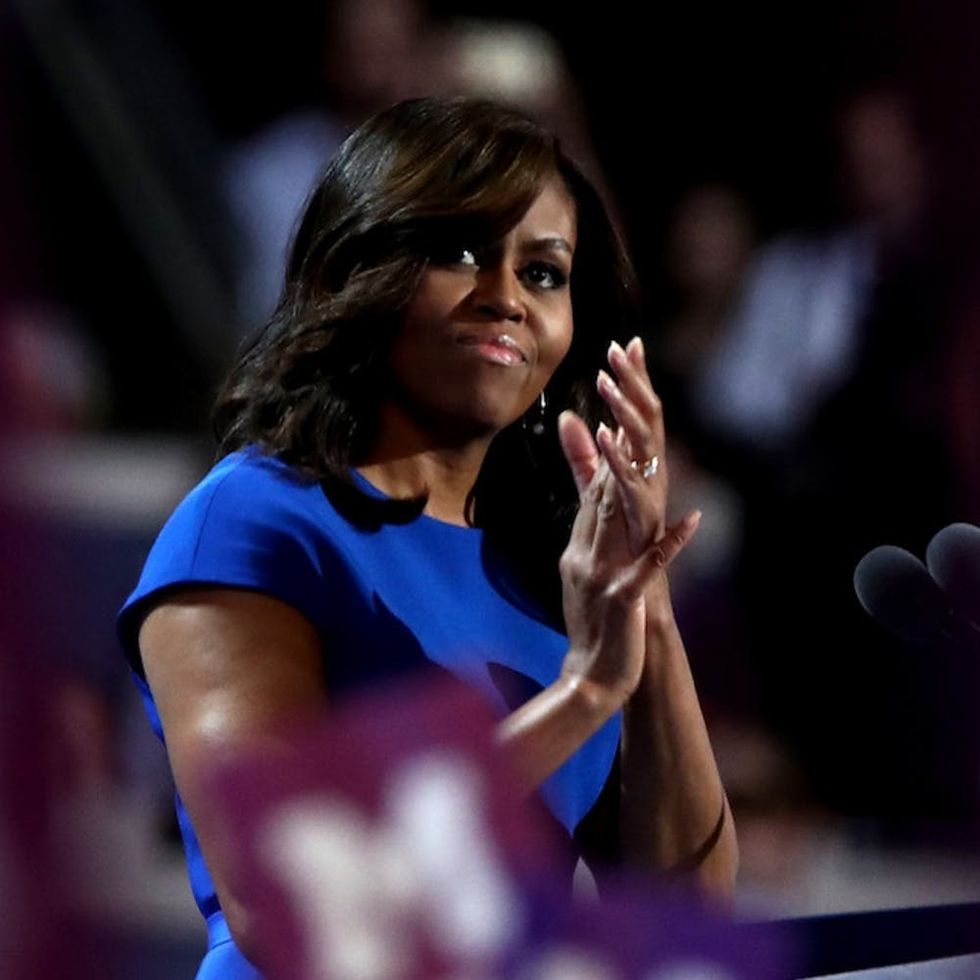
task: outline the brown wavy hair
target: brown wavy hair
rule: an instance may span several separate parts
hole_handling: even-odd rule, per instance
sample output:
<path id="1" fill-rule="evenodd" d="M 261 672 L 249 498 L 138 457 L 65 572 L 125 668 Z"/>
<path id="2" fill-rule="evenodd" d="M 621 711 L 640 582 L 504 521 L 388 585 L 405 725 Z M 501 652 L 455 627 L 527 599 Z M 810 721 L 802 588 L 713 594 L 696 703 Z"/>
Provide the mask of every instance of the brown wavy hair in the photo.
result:
<path id="1" fill-rule="evenodd" d="M 519 421 L 495 437 L 470 500 L 469 515 L 525 572 L 522 583 L 554 610 L 557 558 L 564 546 L 576 505 L 575 489 L 557 441 L 555 417 L 570 406 L 594 426 L 607 415 L 594 380 L 612 338 L 623 343 L 639 329 L 638 291 L 631 263 L 595 189 L 547 131 L 514 110 L 485 100 L 426 98 L 402 102 L 368 120 L 347 139 L 313 191 L 292 246 L 283 293 L 271 320 L 246 346 L 219 393 L 213 415 L 219 457 L 251 443 L 308 473 L 350 519 L 367 526 L 411 520 L 421 512 L 426 499 L 388 500 L 365 495 L 352 479 L 351 468 L 367 456 L 377 434 L 378 408 L 386 391 L 388 352 L 402 312 L 417 287 L 430 256 L 446 254 L 449 244 L 493 243 L 517 224 L 548 181 L 558 174 L 576 204 L 578 236 L 571 287 L 575 326 L 570 350 L 547 386 L 545 429 Z"/>

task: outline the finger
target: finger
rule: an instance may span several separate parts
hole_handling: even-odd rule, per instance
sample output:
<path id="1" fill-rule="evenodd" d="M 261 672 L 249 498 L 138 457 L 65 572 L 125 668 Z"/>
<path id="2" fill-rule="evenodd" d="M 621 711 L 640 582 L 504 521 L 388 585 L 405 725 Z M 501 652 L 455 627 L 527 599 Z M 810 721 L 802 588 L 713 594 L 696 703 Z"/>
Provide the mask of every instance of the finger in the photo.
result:
<path id="1" fill-rule="evenodd" d="M 630 400 L 648 426 L 648 434 L 645 440 L 631 447 L 631 458 L 649 459 L 655 456 L 661 457 L 660 462 L 664 462 L 666 439 L 663 422 L 662 405 L 652 386 L 646 364 L 642 340 L 637 336 L 627 344 L 625 351 L 616 343 L 611 344 L 609 350 L 609 361 L 617 376 L 617 383 L 623 396 Z M 661 475 L 661 481 L 667 480 L 665 470 Z M 636 441 L 635 429 L 632 437 Z"/>
<path id="2" fill-rule="evenodd" d="M 607 430 L 598 434 L 599 447 L 616 481 L 626 523 L 628 541 L 631 554 L 635 556 L 641 554 L 650 543 L 660 532 L 663 522 L 663 513 L 665 502 L 658 488 L 652 487 L 632 464 L 621 435 L 614 436 Z"/>
<path id="3" fill-rule="evenodd" d="M 626 357 L 630 363 L 630 370 L 638 370 L 642 375 L 643 385 L 654 399 L 654 420 L 650 427 L 650 437 L 647 442 L 634 445 L 622 429 L 618 434 L 620 442 L 625 443 L 628 457 L 636 463 L 647 462 L 657 458 L 657 470 L 660 474 L 659 480 L 666 494 L 665 436 L 663 425 L 662 412 L 659 400 L 652 391 L 645 365 L 642 340 L 637 336 L 627 345 L 625 353 L 615 342 L 610 346 L 610 362 L 620 362 Z"/>
<path id="4" fill-rule="evenodd" d="M 611 430 L 606 427 L 600 427 L 596 439 L 598 447 L 613 473 L 620 482 L 632 482 L 638 475 L 631 465 L 630 446 L 623 427 L 619 427 L 614 435 Z"/>
<path id="5" fill-rule="evenodd" d="M 616 439 L 617 445 L 622 447 L 628 458 L 632 458 L 631 453 L 631 446 L 624 430 L 621 426 L 617 426 Z"/>
<path id="6" fill-rule="evenodd" d="M 614 342 L 609 347 L 608 360 L 616 376 L 616 380 L 626 397 L 630 399 L 646 422 L 653 428 L 659 424 L 662 417 L 662 405 L 654 389 L 646 367 L 642 344 L 639 338 L 635 337 L 625 350 Z"/>
<path id="7" fill-rule="evenodd" d="M 642 339 L 639 335 L 636 335 L 627 343 L 625 351 L 629 359 L 645 378 L 652 388 L 652 382 L 649 376 L 647 365 L 644 345 Z"/>
<path id="8" fill-rule="evenodd" d="M 613 491 L 615 487 L 610 488 L 610 473 L 607 461 L 599 454 L 597 467 L 591 479 L 580 493 L 580 506 L 573 525 L 572 536 L 578 544 L 590 548 L 594 545 L 600 518 L 607 520 L 615 510 L 616 503 Z M 605 430 L 606 426 L 600 425 L 600 431 Z"/>
<path id="9" fill-rule="evenodd" d="M 566 410 L 559 415 L 558 428 L 559 439 L 563 452 L 571 470 L 580 500 L 594 477 L 599 466 L 600 458 L 594 441 L 585 422 L 572 411 Z"/>
<path id="10" fill-rule="evenodd" d="M 660 473 L 664 465 L 663 457 L 656 454 L 657 458 L 654 467 L 654 472 L 644 476 L 645 464 L 653 462 L 652 457 L 643 458 L 642 452 L 635 451 L 624 430 L 621 426 L 617 428 L 616 439 L 617 446 L 621 448 L 631 468 L 637 476 L 649 479 L 656 473 Z M 666 479 L 660 481 L 660 483 L 666 496 Z"/>
<path id="11" fill-rule="evenodd" d="M 597 522 L 596 533 L 596 543 L 613 522 L 620 519 L 622 509 L 620 495 L 617 489 L 617 481 L 611 470 L 608 459 L 602 453 L 600 465 L 595 478 L 594 499 Z M 612 437 L 611 431 L 604 424 L 600 424 L 597 434 L 597 439 L 608 444 Z"/>
<path id="12" fill-rule="evenodd" d="M 601 452 L 599 467 L 582 500 L 580 514 L 582 532 L 579 541 L 591 530 L 592 534 L 589 544 L 593 553 L 601 553 L 607 560 L 625 547 L 623 507 L 617 479 L 613 473 L 605 454 Z M 597 443 L 609 445 L 615 438 L 607 425 L 601 423 L 596 434 Z M 624 554 L 616 561 L 623 561 Z"/>
<path id="13" fill-rule="evenodd" d="M 664 535 L 649 548 L 637 563 L 637 575 L 644 580 L 653 573 L 666 569 L 690 541 L 696 532 L 702 515 L 700 510 L 696 510 L 675 524 L 668 528 Z"/>
<path id="14" fill-rule="evenodd" d="M 669 565 L 693 538 L 700 524 L 702 513 L 699 509 L 688 514 L 683 519 L 667 528 L 663 536 L 653 547 L 661 547 L 661 557 L 664 563 L 662 567 Z"/>
<path id="15" fill-rule="evenodd" d="M 662 425 L 654 426 L 648 422 L 607 372 L 600 371 L 597 378 L 597 389 L 610 408 L 618 424 L 624 429 L 632 449 L 639 454 L 648 457 L 663 453 Z"/>

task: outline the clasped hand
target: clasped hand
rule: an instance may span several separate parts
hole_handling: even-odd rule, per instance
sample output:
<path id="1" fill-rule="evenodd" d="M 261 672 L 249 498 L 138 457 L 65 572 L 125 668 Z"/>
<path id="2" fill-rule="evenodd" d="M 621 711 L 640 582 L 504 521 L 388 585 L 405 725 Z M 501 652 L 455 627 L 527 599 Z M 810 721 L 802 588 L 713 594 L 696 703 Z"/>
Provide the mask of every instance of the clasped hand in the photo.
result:
<path id="1" fill-rule="evenodd" d="M 617 433 L 601 424 L 594 440 L 584 421 L 569 410 L 559 418 L 559 437 L 578 489 L 580 504 L 568 545 L 560 561 L 564 611 L 570 646 L 562 671 L 596 687 L 601 694 L 621 703 L 636 689 L 642 671 L 646 646 L 648 603 L 654 594 L 665 594 L 665 569 L 695 533 L 700 515 L 696 511 L 671 527 L 666 526 L 668 486 L 662 407 L 649 379 L 641 340 L 634 338 L 625 350 L 613 342 L 608 359 L 615 378 L 600 370 L 596 385 L 618 425 Z"/>

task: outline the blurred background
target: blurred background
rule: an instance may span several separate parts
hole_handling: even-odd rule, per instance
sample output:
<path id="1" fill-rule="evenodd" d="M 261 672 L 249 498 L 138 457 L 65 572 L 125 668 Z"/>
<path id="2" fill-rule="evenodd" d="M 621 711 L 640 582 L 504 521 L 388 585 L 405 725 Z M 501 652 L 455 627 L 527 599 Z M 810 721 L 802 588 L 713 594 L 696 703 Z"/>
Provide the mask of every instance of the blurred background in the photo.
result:
<path id="1" fill-rule="evenodd" d="M 347 133 L 368 114 L 406 96 L 453 91 L 510 100 L 553 128 L 602 189 L 631 245 L 648 300 L 645 330 L 653 377 L 666 406 L 675 508 L 704 510 L 702 530 L 672 577 L 677 610 L 741 833 L 739 912 L 747 916 L 782 916 L 980 898 L 976 832 L 980 803 L 980 649 L 958 640 L 903 644 L 870 621 L 853 597 L 852 570 L 865 551 L 887 541 L 921 555 L 934 532 L 953 521 L 980 523 L 980 124 L 980 8 L 950 0 L 852 0 L 771 10 L 768 5 L 590 5 L 388 0 L 280 0 L 273 8 L 170 0 L 10 0 L 0 11 L 0 422 L 4 435 L 3 681 L 12 694 L 0 757 L 5 774 L 0 887 L 22 895 L 45 860 L 79 883 L 84 908 L 169 950 L 160 976 L 172 976 L 183 949 L 191 965 L 203 935 L 185 881 L 164 756 L 147 727 L 112 631 L 114 612 L 134 583 L 147 547 L 171 508 L 211 464 L 207 410 L 235 347 L 272 310 L 294 221 L 318 173 Z"/>

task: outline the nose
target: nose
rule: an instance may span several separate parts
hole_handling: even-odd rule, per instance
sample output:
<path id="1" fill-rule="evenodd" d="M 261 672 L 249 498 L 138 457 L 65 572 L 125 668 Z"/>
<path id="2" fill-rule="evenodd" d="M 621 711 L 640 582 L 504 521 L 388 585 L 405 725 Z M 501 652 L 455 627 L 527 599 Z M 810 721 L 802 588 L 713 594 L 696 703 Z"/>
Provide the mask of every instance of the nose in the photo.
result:
<path id="1" fill-rule="evenodd" d="M 516 322 L 522 321 L 526 314 L 521 282 L 513 269 L 501 264 L 482 265 L 477 276 L 476 290 L 473 299 L 477 309 L 480 313 L 491 318 Z"/>

